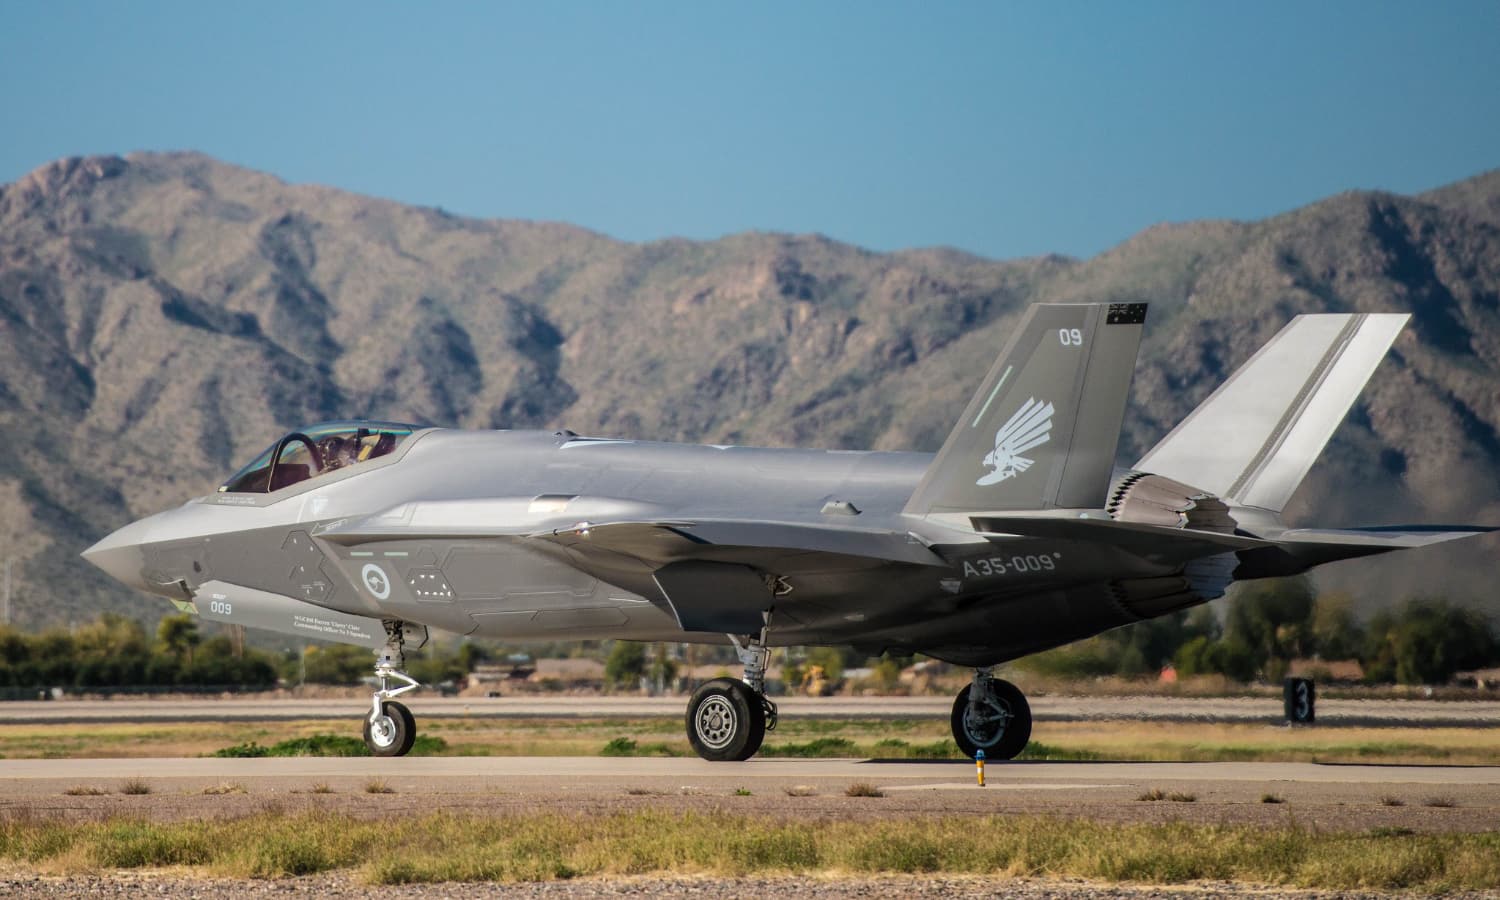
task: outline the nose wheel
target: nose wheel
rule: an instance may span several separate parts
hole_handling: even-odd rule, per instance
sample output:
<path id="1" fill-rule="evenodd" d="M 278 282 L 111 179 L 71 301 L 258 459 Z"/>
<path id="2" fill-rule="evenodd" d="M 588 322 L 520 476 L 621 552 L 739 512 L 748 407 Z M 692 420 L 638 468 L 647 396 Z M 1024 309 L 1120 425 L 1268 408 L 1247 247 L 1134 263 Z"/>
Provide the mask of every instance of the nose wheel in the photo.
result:
<path id="1" fill-rule="evenodd" d="M 363 737 L 367 746 L 375 756 L 390 757 L 406 755 L 412 747 L 416 736 L 416 727 L 413 715 L 405 705 L 397 701 L 386 701 L 381 704 L 380 714 L 365 719 Z"/>
<path id="2" fill-rule="evenodd" d="M 1031 711 L 1023 693 L 1011 683 L 991 676 L 983 670 L 979 670 L 971 684 L 960 691 L 954 703 L 951 718 L 952 733 L 960 749 L 971 758 L 981 749 L 989 759 L 1013 759 L 1022 752 L 1029 741 L 1032 723 Z"/>
<path id="3" fill-rule="evenodd" d="M 399 621 L 386 621 L 387 645 L 379 654 L 374 668 L 379 686 L 373 693 L 371 710 L 363 723 L 363 740 L 373 755 L 379 757 L 396 757 L 406 755 L 412 748 L 416 735 L 415 717 L 404 704 L 392 699 L 419 687 L 419 683 L 398 669 L 404 665 L 404 650 L 405 628 Z M 392 681 L 401 683 L 392 688 Z"/>

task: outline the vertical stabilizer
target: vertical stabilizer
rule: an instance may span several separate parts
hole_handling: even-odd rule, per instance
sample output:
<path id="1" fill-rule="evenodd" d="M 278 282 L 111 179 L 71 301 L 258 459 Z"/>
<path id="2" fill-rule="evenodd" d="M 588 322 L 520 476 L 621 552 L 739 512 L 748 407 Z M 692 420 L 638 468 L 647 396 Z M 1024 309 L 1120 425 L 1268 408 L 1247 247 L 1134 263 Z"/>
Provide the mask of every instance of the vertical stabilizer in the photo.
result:
<path id="1" fill-rule="evenodd" d="M 1406 314 L 1322 314 L 1297 316 L 1134 466 L 1138 470 L 1157 473 L 1213 493 L 1237 505 L 1282 511 L 1408 319 Z"/>
<path id="2" fill-rule="evenodd" d="M 1146 312 L 1146 304 L 1040 304 L 1031 306 L 903 511 L 912 514 L 1103 507 Z"/>

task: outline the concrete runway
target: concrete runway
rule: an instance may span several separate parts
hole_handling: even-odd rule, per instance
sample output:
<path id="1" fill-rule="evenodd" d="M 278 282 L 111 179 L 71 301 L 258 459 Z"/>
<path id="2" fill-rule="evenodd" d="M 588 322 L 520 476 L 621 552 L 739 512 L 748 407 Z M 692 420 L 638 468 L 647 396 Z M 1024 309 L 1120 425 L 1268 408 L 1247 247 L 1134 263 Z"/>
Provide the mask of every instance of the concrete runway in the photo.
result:
<path id="1" fill-rule="evenodd" d="M 741 763 L 712 763 L 693 758 L 527 757 L 412 757 L 397 759 L 321 757 L 239 759 L 199 758 L 57 759 L 0 760 L 0 786 L 31 779 L 81 780 L 131 778 L 214 780 L 267 778 L 294 779 L 329 777 L 393 777 L 417 779 L 457 779 L 475 784 L 516 779 L 535 783 L 539 778 L 557 786 L 596 782 L 620 785 L 643 779 L 665 779 L 737 785 L 760 780 L 791 781 L 816 779 L 866 781 L 886 788 L 974 788 L 974 764 L 967 761 L 880 761 L 849 759 L 755 759 Z M 1186 763 L 1024 762 L 989 764 L 987 772 L 991 788 L 1091 790 L 1105 784 L 1129 784 L 1165 781 L 1387 785 L 1395 783 L 1442 786 L 1500 786 L 1500 767 L 1327 765 L 1302 763 Z"/>
<path id="2" fill-rule="evenodd" d="M 1279 828 L 1294 820 L 1301 827 L 1357 832 L 1379 827 L 1425 831 L 1492 831 L 1500 827 L 1500 767 L 1356 766 L 1283 763 L 1009 763 L 988 765 L 986 788 L 976 786 L 974 765 L 966 761 L 879 762 L 851 759 L 758 759 L 743 763 L 710 763 L 692 758 L 411 757 L 402 759 L 344 758 L 0 760 L 0 815 L 41 815 L 77 821 L 118 815 L 164 821 L 325 810 L 363 817 L 408 816 L 440 811 L 489 816 L 547 813 L 593 816 L 649 809 L 814 820 L 825 819 L 878 821 L 916 817 L 1045 815 L 1133 823 L 1191 822 Z M 127 779 L 145 783 L 148 793 L 125 792 Z M 853 784 L 874 788 L 851 793 Z"/>
<path id="3" fill-rule="evenodd" d="M 267 699 L 251 698 L 22 701 L 0 703 L 0 724 L 24 724 L 107 722 L 183 722 L 358 718 L 368 707 L 368 699 Z M 1041 696 L 1029 699 L 1036 722 L 1131 720 L 1169 723 L 1178 722 L 1275 724 L 1283 721 L 1280 698 L 1262 697 L 1223 698 Z M 591 718 L 680 718 L 684 713 L 686 698 L 521 695 L 496 698 L 448 698 L 422 694 L 402 698 L 420 718 L 550 719 Z M 1500 728 L 1500 701 L 1360 700 L 1319 699 L 1317 709 L 1319 727 L 1455 727 Z M 775 698 L 785 718 L 948 719 L 953 699 L 944 697 Z"/>

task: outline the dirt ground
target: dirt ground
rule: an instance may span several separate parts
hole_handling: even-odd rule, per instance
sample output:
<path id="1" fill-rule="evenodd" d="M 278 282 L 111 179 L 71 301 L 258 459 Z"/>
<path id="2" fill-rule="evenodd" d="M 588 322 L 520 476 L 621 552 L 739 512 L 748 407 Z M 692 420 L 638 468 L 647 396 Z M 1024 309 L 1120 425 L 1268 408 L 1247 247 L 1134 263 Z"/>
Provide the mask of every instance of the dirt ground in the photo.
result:
<path id="1" fill-rule="evenodd" d="M 594 898 L 641 897 L 704 900 L 736 900 L 747 897 L 814 898 L 821 900 L 863 900 L 867 898 L 953 898 L 957 900 L 1004 897 L 1026 900 L 1157 900 L 1181 897 L 1259 896 L 1279 900 L 1332 900 L 1391 896 L 1364 892 L 1316 892 L 1218 882 L 1194 883 L 1167 887 L 1111 884 L 1072 879 L 1042 879 L 902 876 L 832 879 L 799 877 L 703 878 L 610 878 L 505 885 L 485 884 L 442 884 L 369 887 L 341 874 L 253 882 L 183 878 L 167 875 L 130 873 L 61 877 L 0 873 L 0 897 L 112 898 L 121 897 L 226 898 L 230 900 L 261 900 L 265 898 L 348 898 L 378 896 L 383 900 L 447 900 L 451 898 Z M 1496 896 L 1492 894 L 1454 893 L 1443 895 L 1454 900 Z"/>
<path id="2" fill-rule="evenodd" d="M 151 794 L 122 794 L 119 779 L 6 779 L 0 762 L 0 815 L 45 816 L 84 821 L 122 815 L 159 821 L 242 816 L 263 812 L 335 811 L 362 817 L 417 814 L 439 810 L 490 815 L 548 812 L 595 814 L 644 809 L 721 812 L 805 821 L 964 815 L 1049 815 L 1113 822 L 1183 822 L 1274 826 L 1291 823 L 1322 830 L 1355 832 L 1390 827 L 1420 832 L 1485 831 L 1500 829 L 1500 784 L 1435 785 L 1400 782 L 1400 768 L 1392 767 L 1390 784 L 1177 780 L 1164 768 L 1161 778 L 1036 784 L 1034 779 L 1009 779 L 994 766 L 986 787 L 950 782 L 936 784 L 882 783 L 878 764 L 863 780 L 881 789 L 883 797 L 849 797 L 845 793 L 854 778 L 757 778 L 633 776 L 620 779 L 574 778 L 563 784 L 547 777 L 541 760 L 537 775 L 477 778 L 382 777 L 391 794 L 366 793 L 367 777 L 210 779 L 206 778 L 146 778 Z M 1180 799 L 1142 800 L 1154 789 Z M 96 796 L 68 794 L 82 787 L 107 792 Z M 1078 764 L 1080 775 L 1087 776 L 1087 764 Z"/>

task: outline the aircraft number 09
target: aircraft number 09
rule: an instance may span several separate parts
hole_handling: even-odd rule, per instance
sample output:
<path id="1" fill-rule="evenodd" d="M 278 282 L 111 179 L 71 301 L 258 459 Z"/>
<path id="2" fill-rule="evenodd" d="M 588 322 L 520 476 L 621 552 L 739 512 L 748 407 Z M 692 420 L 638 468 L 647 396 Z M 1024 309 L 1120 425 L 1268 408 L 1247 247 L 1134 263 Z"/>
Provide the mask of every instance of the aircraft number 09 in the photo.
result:
<path id="1" fill-rule="evenodd" d="M 228 616 L 232 614 L 232 602 L 225 600 L 210 600 L 210 611 L 217 615 Z"/>
<path id="2" fill-rule="evenodd" d="M 964 562 L 964 573 L 966 577 L 1001 576 L 1011 574 L 1021 574 L 1031 572 L 1048 572 L 1055 571 L 1057 567 L 1054 558 L 1050 555 L 1038 555 L 1014 556 L 1007 559 L 1000 557 L 981 558 Z"/>
<path id="3" fill-rule="evenodd" d="M 1083 342 L 1083 337 L 1081 329 L 1077 328 L 1071 328 L 1069 329 L 1059 329 L 1058 333 L 1060 342 L 1063 346 L 1074 347 L 1082 346 Z"/>

